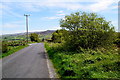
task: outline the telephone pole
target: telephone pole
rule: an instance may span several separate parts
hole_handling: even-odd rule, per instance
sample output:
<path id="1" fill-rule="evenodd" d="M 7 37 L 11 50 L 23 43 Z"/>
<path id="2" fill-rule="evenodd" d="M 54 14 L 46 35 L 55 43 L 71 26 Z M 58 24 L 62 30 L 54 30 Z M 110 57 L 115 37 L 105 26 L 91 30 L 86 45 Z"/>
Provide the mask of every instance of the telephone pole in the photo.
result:
<path id="1" fill-rule="evenodd" d="M 24 14 L 24 15 L 26 18 L 26 29 L 27 33 L 26 31 L 27 42 L 28 44 L 28 16 L 31 16 L 29 15 Z"/>

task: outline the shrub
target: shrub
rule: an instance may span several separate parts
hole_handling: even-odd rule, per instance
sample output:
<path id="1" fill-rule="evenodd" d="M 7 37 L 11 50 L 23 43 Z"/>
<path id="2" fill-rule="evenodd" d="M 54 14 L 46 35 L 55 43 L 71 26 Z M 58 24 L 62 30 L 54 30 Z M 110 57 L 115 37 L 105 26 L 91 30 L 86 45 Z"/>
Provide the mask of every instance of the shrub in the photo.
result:
<path id="1" fill-rule="evenodd" d="M 55 31 L 52 35 L 52 39 L 51 37 L 52 41 L 52 42 L 56 43 L 60 43 L 64 42 L 64 36 L 66 35 L 67 31 L 67 30 L 62 29 L 60 30 Z"/>
<path id="2" fill-rule="evenodd" d="M 39 35 L 35 33 L 31 33 L 30 36 L 31 41 L 39 42 L 40 41 L 38 36 Z"/>
<path id="3" fill-rule="evenodd" d="M 85 48 L 89 48 L 93 49 L 97 47 L 103 47 L 110 46 L 114 43 L 113 42 L 116 38 L 114 28 L 111 23 L 105 20 L 105 18 L 101 17 L 94 13 L 77 12 L 76 13 L 69 15 L 65 16 L 65 18 L 60 20 L 60 26 L 65 28 L 69 32 L 65 34 L 65 40 L 66 44 L 65 42 L 66 48 L 67 46 L 69 50 L 73 50 L 75 51 L 79 49 L 80 47 Z"/>
<path id="4" fill-rule="evenodd" d="M 8 47 L 7 42 L 4 42 L 3 40 L 2 45 L 2 53 L 6 53 L 8 51 Z"/>

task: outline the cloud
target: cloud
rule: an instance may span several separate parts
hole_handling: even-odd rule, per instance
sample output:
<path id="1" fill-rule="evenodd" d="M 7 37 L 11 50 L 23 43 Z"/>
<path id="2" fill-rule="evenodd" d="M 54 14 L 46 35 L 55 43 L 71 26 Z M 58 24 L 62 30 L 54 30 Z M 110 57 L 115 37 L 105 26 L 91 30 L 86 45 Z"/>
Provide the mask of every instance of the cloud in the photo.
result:
<path id="1" fill-rule="evenodd" d="M 99 0 L 43 0 L 46 2 L 97 2 Z M 38 0 L 4 0 L 1 2 L 42 2 L 44 1 Z"/>
<path id="2" fill-rule="evenodd" d="M 57 15 L 56 13 L 57 16 L 62 16 L 66 15 L 63 10 L 57 11 Z"/>
<path id="3" fill-rule="evenodd" d="M 58 13 L 63 13 L 65 11 L 61 10 L 59 11 L 56 12 Z"/>
<path id="4" fill-rule="evenodd" d="M 64 13 L 60 13 L 56 15 L 62 16 L 65 15 Z"/>
<path id="5" fill-rule="evenodd" d="M 45 7 L 53 7 L 51 8 L 55 7 L 62 8 L 70 10 L 87 10 L 95 12 L 104 11 L 108 9 L 114 9 L 112 8 L 117 9 L 117 7 L 111 5 L 114 4 L 115 4 L 119 1 L 117 0 L 105 0 L 107 1 L 103 0 L 95 0 L 91 1 L 85 0 L 86 1 L 81 0 L 83 1 L 77 0 L 78 1 L 74 0 L 69 0 L 71 1 L 65 0 L 46 0 L 48 1 L 44 1 L 41 3 L 37 3 L 33 4 L 36 5 L 40 7 L 44 6 Z M 87 5 L 80 3 L 83 2 L 88 2 L 86 3 L 90 2 L 92 3 L 86 4 Z"/>
<path id="6" fill-rule="evenodd" d="M 38 3 L 37 4 L 37 5 L 46 7 L 51 8 L 52 7 L 53 8 L 57 7 L 58 8 L 62 8 L 70 10 L 74 10 L 86 8 L 84 6 L 79 3 L 74 2 L 76 3 L 68 2 L 50 2 L 46 1 L 48 2 Z M 46 4 L 47 4 L 47 5 L 46 6 Z"/>
<path id="7" fill-rule="evenodd" d="M 43 17 L 46 19 L 51 19 L 49 20 L 58 19 L 62 18 L 58 16 L 54 16 L 52 17 Z"/>
<path id="8" fill-rule="evenodd" d="M 101 0 L 94 0 L 94 1 L 90 3 L 85 5 L 85 4 L 80 3 L 80 0 L 79 2 L 73 1 L 68 2 L 64 1 L 61 2 L 57 1 L 53 2 L 55 1 L 53 0 L 54 1 L 48 0 L 50 2 L 46 2 L 42 5 L 46 4 L 48 4 L 44 6 L 51 7 L 55 7 L 64 8 L 70 10 L 87 10 L 95 12 L 104 11 L 108 9 L 114 9 L 112 8 L 117 9 L 117 7 L 113 6 L 111 5 L 114 4 L 115 4 L 119 1 L 117 0 L 105 0 L 107 1 Z M 90 2 L 89 0 L 87 3 Z M 82 1 L 85 2 L 87 1 Z"/>
<path id="9" fill-rule="evenodd" d="M 100 0 L 99 2 L 92 4 L 89 6 L 89 9 L 96 12 L 101 11 L 108 9 L 110 9 L 114 7 L 115 9 L 115 7 L 111 5 L 114 3 L 114 0 L 105 0 L 107 1 L 103 0 Z"/>
<path id="10" fill-rule="evenodd" d="M 63 16 L 67 14 L 63 13 L 65 12 L 61 10 L 56 12 L 56 16 L 46 17 L 44 17 L 44 19 L 48 19 L 51 20 L 55 19 L 59 19 L 63 18 Z"/>
<path id="11" fill-rule="evenodd" d="M 30 0 L 26 1 L 22 0 L 15 1 L 17 0 L 4 0 L 7 2 L 13 2 L 11 1 L 16 2 L 22 2 L 18 4 L 17 5 L 23 10 L 35 12 L 39 11 L 43 8 L 45 7 L 50 8 L 62 8 L 70 10 L 87 10 L 95 12 L 104 11 L 108 9 L 117 9 L 117 8 L 116 6 L 112 6 L 112 4 L 116 4 L 119 0 L 45 0 L 41 1 L 35 0 Z M 86 3 L 91 2 L 88 4 L 83 4 L 80 2 L 88 2 Z M 60 14 L 63 15 L 65 14 Z"/>

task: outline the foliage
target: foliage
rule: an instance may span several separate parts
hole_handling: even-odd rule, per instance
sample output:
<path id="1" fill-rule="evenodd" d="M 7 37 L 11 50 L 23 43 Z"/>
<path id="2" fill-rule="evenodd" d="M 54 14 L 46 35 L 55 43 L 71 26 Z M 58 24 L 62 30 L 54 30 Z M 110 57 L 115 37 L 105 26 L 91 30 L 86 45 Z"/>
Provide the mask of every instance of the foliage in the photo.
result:
<path id="1" fill-rule="evenodd" d="M 6 44 L 9 46 L 15 46 L 26 45 L 28 43 L 25 41 L 10 41 Z"/>
<path id="2" fill-rule="evenodd" d="M 77 12 L 76 13 L 69 15 L 65 16 L 65 18 L 60 20 L 60 26 L 66 28 L 69 32 L 67 33 L 65 38 L 66 44 L 65 44 L 68 49 L 71 50 L 71 49 L 78 50 L 80 47 L 85 48 L 93 48 L 91 49 L 98 47 L 103 46 L 101 47 L 107 46 L 111 46 L 111 45 L 116 38 L 114 29 L 111 23 L 105 20 L 105 18 L 101 17 L 94 13 Z M 71 44 L 72 42 L 72 46 Z"/>
<path id="3" fill-rule="evenodd" d="M 90 49 L 86 49 L 80 48 L 81 52 L 78 53 L 74 52 L 64 51 L 64 48 L 62 44 L 56 43 L 45 43 L 45 46 L 48 54 L 50 58 L 54 64 L 54 68 L 55 67 L 57 72 L 59 73 L 61 79 L 62 78 L 113 78 L 115 79 L 120 78 L 120 72 L 119 74 L 120 68 L 120 61 L 119 59 L 120 57 L 116 49 L 118 49 L 115 47 L 110 49 L 100 48 L 94 49 L 96 50 Z"/>
<path id="4" fill-rule="evenodd" d="M 38 34 L 34 33 L 31 33 L 30 36 L 31 41 L 39 42 L 39 39 Z"/>
<path id="5" fill-rule="evenodd" d="M 0 54 L 0 58 L 3 58 L 12 54 L 28 46 L 29 45 L 22 45 L 18 46 L 8 46 L 8 51 L 1 55 Z"/>
<path id="6" fill-rule="evenodd" d="M 118 38 L 114 41 L 115 45 L 116 43 L 119 48 L 120 46 L 120 32 L 118 32 L 116 33 L 117 37 Z"/>
<path id="7" fill-rule="evenodd" d="M 111 23 L 111 22 L 106 21 L 105 18 L 101 17 L 94 13 L 76 12 L 76 13 L 69 15 L 65 16 L 65 18 L 63 19 L 61 19 L 60 24 L 61 27 L 64 27 L 64 30 L 58 30 L 52 34 L 52 39 L 54 43 L 45 43 L 45 46 L 50 59 L 51 59 L 54 64 L 55 67 L 57 72 L 59 73 L 61 78 L 116 78 L 120 78 L 119 75 L 120 68 L 119 66 L 120 62 L 119 58 L 120 58 L 118 51 L 119 51 L 119 48 L 115 47 L 113 43 L 116 40 L 117 36 Z"/>
<path id="8" fill-rule="evenodd" d="M 2 41 L 2 53 L 4 54 L 0 54 L 1 57 L 4 57 L 9 55 L 15 52 L 16 51 L 17 51 L 27 46 L 25 41 Z"/>
<path id="9" fill-rule="evenodd" d="M 45 41 L 50 42 L 52 42 L 52 39 L 45 39 Z"/>
<path id="10" fill-rule="evenodd" d="M 2 53 L 4 53 L 8 51 L 8 45 L 6 41 L 2 41 Z"/>
<path id="11" fill-rule="evenodd" d="M 67 30 L 62 29 L 60 30 L 55 31 L 52 35 L 52 38 L 51 38 L 53 42 L 58 43 L 60 43 L 64 41 L 64 36 L 66 35 L 67 31 Z"/>

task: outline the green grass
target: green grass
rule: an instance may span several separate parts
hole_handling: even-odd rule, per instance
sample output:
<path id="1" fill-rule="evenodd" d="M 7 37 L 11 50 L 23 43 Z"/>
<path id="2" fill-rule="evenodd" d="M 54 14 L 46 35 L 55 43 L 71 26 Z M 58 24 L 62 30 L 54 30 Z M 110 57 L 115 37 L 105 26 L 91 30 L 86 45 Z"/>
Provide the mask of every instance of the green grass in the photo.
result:
<path id="1" fill-rule="evenodd" d="M 5 53 L 2 53 L 2 55 L 0 55 L 0 58 L 3 58 L 12 54 L 28 46 L 29 45 L 24 45 L 26 46 L 19 46 L 13 47 L 9 46 L 9 51 Z"/>
<path id="2" fill-rule="evenodd" d="M 79 53 L 75 52 L 71 52 L 65 51 L 65 47 L 64 49 L 61 44 L 51 43 L 45 43 L 45 47 L 47 51 L 49 56 L 53 63 L 55 68 L 56 68 L 57 73 L 59 74 L 61 78 L 113 78 L 115 79 L 120 78 L 120 59 L 119 61 L 120 57 L 119 54 L 115 48 L 107 50 L 105 49 L 100 48 L 95 50 L 87 49 L 82 49 L 82 47 Z"/>

